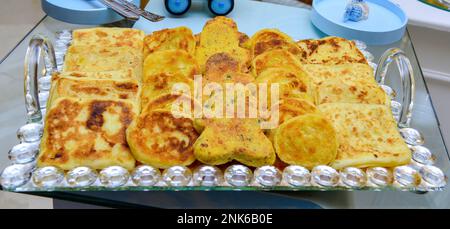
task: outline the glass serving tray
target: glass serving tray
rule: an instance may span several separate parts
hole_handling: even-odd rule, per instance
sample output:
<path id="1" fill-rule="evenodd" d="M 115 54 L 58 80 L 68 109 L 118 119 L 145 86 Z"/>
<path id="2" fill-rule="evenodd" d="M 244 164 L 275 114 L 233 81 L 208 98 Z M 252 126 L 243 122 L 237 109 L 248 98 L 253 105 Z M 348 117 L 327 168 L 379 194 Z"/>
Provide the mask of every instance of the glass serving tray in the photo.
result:
<path id="1" fill-rule="evenodd" d="M 45 114 L 45 107 L 51 83 L 51 73 L 61 70 L 65 53 L 71 40 L 71 32 L 67 30 L 56 33 L 56 38 L 52 41 L 41 35 L 34 36 L 30 41 L 25 60 L 25 102 L 27 114 L 27 124 L 18 129 L 17 135 L 21 143 L 13 147 L 8 153 L 12 164 L 5 168 L 1 175 L 1 184 L 3 189 L 16 192 L 53 191 L 119 191 L 182 190 L 250 190 L 295 191 L 332 190 L 390 190 L 417 191 L 421 192 L 441 190 L 446 186 L 447 178 L 443 171 L 435 166 L 436 157 L 431 150 L 423 146 L 425 142 L 420 128 L 415 129 L 411 122 L 414 118 L 413 111 L 416 98 L 416 79 L 411 62 L 402 50 L 395 48 L 389 48 L 382 55 L 378 64 L 373 63 L 374 57 L 363 42 L 355 41 L 374 69 L 376 80 L 392 98 L 391 107 L 394 116 L 398 122 L 399 129 L 406 142 L 410 146 L 413 158 L 410 164 L 393 168 L 384 168 L 380 167 L 364 169 L 350 167 L 339 171 L 327 166 L 317 166 L 310 171 L 300 166 L 288 166 L 282 170 L 273 166 L 265 166 L 257 168 L 249 168 L 243 165 L 235 164 L 219 168 L 214 166 L 202 165 L 195 167 L 174 166 L 163 171 L 143 165 L 130 172 L 119 166 L 112 166 L 99 171 L 94 171 L 86 167 L 79 167 L 65 173 L 55 167 L 36 168 L 35 159 L 38 153 L 38 148 L 43 126 L 42 118 Z M 390 67 L 395 61 L 397 68 Z"/>

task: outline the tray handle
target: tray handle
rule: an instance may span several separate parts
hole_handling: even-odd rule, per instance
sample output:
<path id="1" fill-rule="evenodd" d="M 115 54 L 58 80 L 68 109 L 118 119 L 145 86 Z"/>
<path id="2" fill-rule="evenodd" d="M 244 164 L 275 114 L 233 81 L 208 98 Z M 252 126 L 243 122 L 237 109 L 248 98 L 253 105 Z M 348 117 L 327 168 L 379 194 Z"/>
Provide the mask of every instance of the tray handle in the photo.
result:
<path id="1" fill-rule="evenodd" d="M 414 104 L 415 94 L 415 81 L 413 69 L 409 59 L 406 55 L 401 49 L 395 48 L 391 48 L 384 52 L 384 53 L 380 59 L 378 66 L 376 70 L 375 78 L 377 82 L 381 85 L 385 85 L 385 80 L 387 76 L 387 72 L 390 65 L 393 61 L 395 61 L 399 71 L 401 80 L 402 90 L 402 96 L 401 103 L 402 105 L 398 122 L 399 127 L 409 127 L 411 121 L 413 108 Z"/>
<path id="2" fill-rule="evenodd" d="M 31 39 L 28 46 L 26 53 L 24 67 L 24 92 L 27 117 L 27 122 L 38 122 L 42 120 L 42 113 L 40 108 L 39 99 L 39 92 L 38 83 L 39 75 L 43 76 L 39 73 L 39 68 L 41 61 L 45 56 L 50 61 L 49 66 L 50 69 L 44 68 L 46 69 L 43 71 L 50 71 L 50 74 L 57 71 L 57 67 L 54 48 L 52 44 L 46 36 L 40 35 L 34 35 Z M 48 74 L 47 72 L 44 74 Z"/>

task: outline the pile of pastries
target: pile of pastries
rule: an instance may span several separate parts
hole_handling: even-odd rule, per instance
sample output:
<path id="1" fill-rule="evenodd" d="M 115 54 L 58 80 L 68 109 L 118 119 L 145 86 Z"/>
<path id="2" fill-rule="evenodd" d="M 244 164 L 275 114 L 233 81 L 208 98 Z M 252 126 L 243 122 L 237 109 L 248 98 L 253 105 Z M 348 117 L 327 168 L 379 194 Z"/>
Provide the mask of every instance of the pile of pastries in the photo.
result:
<path id="1" fill-rule="evenodd" d="M 53 76 L 38 164 L 44 166 L 52 165 L 67 170 L 80 166 L 102 169 L 109 166 L 118 165 L 130 170 L 141 163 L 160 168 L 166 168 L 177 165 L 192 166 L 196 164 L 220 165 L 237 162 L 252 167 L 267 165 L 300 165 L 310 169 L 318 165 L 329 165 L 337 169 L 348 167 L 396 166 L 409 163 L 411 155 L 409 149 L 398 132 L 396 123 L 390 109 L 390 98 L 378 85 L 374 78 L 373 70 L 352 41 L 336 37 L 327 37 L 322 39 L 294 41 L 291 37 L 276 29 L 263 29 L 250 37 L 240 32 L 232 18 L 216 17 L 206 23 L 201 33 L 194 35 L 189 28 L 181 27 L 156 31 L 146 36 L 143 31 L 125 28 L 98 28 L 73 30 L 73 40 L 66 54 L 63 71 Z M 268 105 L 277 107 L 279 115 L 276 127 L 269 129 L 261 129 L 261 119 L 252 117 L 227 117 L 219 118 L 197 117 L 187 114 L 175 115 L 172 109 L 176 101 L 185 100 L 192 108 L 206 105 L 198 102 L 195 97 L 173 91 L 174 86 L 182 83 L 193 86 L 196 75 L 202 75 L 203 83 L 215 83 L 219 85 L 230 83 L 278 84 L 279 88 L 279 102 Z M 212 94 L 201 94 L 207 100 Z"/>

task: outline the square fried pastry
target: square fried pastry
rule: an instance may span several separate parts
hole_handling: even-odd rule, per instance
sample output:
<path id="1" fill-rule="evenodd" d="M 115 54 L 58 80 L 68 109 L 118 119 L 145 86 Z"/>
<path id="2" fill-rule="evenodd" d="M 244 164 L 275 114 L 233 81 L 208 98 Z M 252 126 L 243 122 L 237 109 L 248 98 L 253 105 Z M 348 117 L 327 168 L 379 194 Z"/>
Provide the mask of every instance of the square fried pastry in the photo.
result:
<path id="1" fill-rule="evenodd" d="M 142 51 L 137 51 L 130 47 L 125 46 L 119 47 L 113 47 L 91 46 L 83 45 L 77 46 L 72 45 L 68 49 L 66 56 L 63 71 L 81 71 L 90 72 L 113 71 L 121 70 L 125 71 L 132 70 L 135 78 L 139 80 L 141 79 L 142 69 Z"/>
<path id="2" fill-rule="evenodd" d="M 355 63 L 355 64 L 330 65 L 314 64 L 307 64 L 302 66 L 312 79 L 314 86 L 314 90 L 316 94 L 316 104 L 331 103 L 354 103 L 377 104 L 387 104 L 389 100 L 388 96 L 380 86 L 375 81 L 372 68 L 366 64 Z"/>
<path id="3" fill-rule="evenodd" d="M 135 29 L 129 28 L 119 28 L 95 27 L 97 28 L 78 29 L 73 31 L 73 36 L 72 45 L 77 46 L 86 46 L 109 47 L 130 47 L 135 49 L 139 51 L 143 51 L 143 42 L 145 34 L 142 30 Z"/>
<path id="4" fill-rule="evenodd" d="M 370 66 L 366 64 L 354 63 L 348 64 L 327 65 L 321 64 L 303 64 L 302 66 L 305 71 L 309 74 L 314 84 L 318 84 L 325 81 L 330 80 L 337 78 L 348 78 L 351 80 L 363 80 L 372 82 L 376 83 L 373 70 Z"/>
<path id="5" fill-rule="evenodd" d="M 73 77 L 62 77 L 53 81 L 49 100 L 50 104 L 56 99 L 62 97 L 92 98 L 101 99 L 126 99 L 137 103 L 139 96 L 139 85 L 137 80 L 133 79 L 123 79 L 119 80 L 87 78 L 85 77 L 81 78 Z"/>
<path id="6" fill-rule="evenodd" d="M 339 145 L 336 160 L 332 163 L 332 167 L 339 169 L 352 166 L 357 167 L 373 167 L 378 166 L 387 167 L 391 167 L 408 164 L 411 158 L 411 152 L 398 131 L 396 123 L 389 108 L 384 105 L 362 104 L 338 103 L 320 104 L 319 109 L 333 124 L 336 130 L 338 142 Z"/>
<path id="7" fill-rule="evenodd" d="M 38 166 L 56 166 L 65 170 L 69 170 L 79 166 L 88 166 L 94 169 L 102 169 L 109 166 L 118 165 L 130 170 L 134 169 L 135 161 L 131 153 L 126 140 L 126 130 L 139 111 L 133 103 L 126 100 L 106 99 L 87 99 L 66 97 L 62 97 L 54 101 L 46 116 L 46 122 L 40 148 L 40 153 L 38 159 Z"/>
<path id="8" fill-rule="evenodd" d="M 299 46 L 303 51 L 301 60 L 305 64 L 321 64 L 332 65 L 350 63 L 368 63 L 364 56 L 361 52 L 352 41 L 343 38 L 337 37 L 325 37 L 325 38 L 314 40 L 301 40 L 297 42 Z"/>
<path id="9" fill-rule="evenodd" d="M 316 95 L 316 104 L 333 103 L 353 103 L 376 104 L 383 104 L 387 105 L 390 101 L 389 97 L 387 95 L 383 89 L 376 83 L 358 80 L 351 80 L 347 78 L 336 78 L 338 79 L 328 80 L 323 82 L 317 85 L 315 89 Z"/>
<path id="10" fill-rule="evenodd" d="M 132 69 L 126 69 L 128 70 L 107 71 L 94 72 L 72 71 L 57 72 L 52 75 L 52 81 L 54 81 L 58 79 L 63 77 L 84 78 L 105 79 L 117 80 L 130 79 L 135 79 Z"/>

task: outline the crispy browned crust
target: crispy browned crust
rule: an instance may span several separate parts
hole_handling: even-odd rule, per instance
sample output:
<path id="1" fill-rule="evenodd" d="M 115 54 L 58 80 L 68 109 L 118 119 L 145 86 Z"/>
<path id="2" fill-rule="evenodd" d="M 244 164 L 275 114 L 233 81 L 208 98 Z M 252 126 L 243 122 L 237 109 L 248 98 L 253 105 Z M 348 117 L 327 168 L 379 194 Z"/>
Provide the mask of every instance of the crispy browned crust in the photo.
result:
<path id="1" fill-rule="evenodd" d="M 276 29 L 264 29 L 259 31 L 254 35 L 252 37 L 247 43 L 248 48 L 251 50 L 252 58 L 254 58 L 259 55 L 265 52 L 278 49 L 282 49 L 287 51 L 291 53 L 300 60 L 302 57 L 303 50 L 301 50 L 299 46 L 295 44 L 291 37 L 284 33 Z"/>
<path id="2" fill-rule="evenodd" d="M 41 143 L 41 150 L 38 161 L 38 166 L 53 165 L 68 170 L 72 169 L 78 166 L 89 166 L 95 169 L 101 169 L 113 165 L 120 165 L 131 170 L 134 166 L 135 161 L 130 153 L 125 136 L 127 128 L 137 113 L 132 103 L 122 100 L 79 99 L 66 97 L 56 100 L 46 116 L 46 123 L 43 137 Z"/>
<path id="3" fill-rule="evenodd" d="M 338 37 L 326 37 L 326 38 L 315 40 L 311 39 L 307 40 L 301 40 L 297 42 L 297 43 L 302 51 L 302 62 L 306 64 L 323 64 L 332 65 L 336 64 L 357 63 L 363 63 L 367 64 L 367 61 L 364 56 L 355 45 L 354 42 Z"/>
<path id="4" fill-rule="evenodd" d="M 179 27 L 171 29 L 165 29 L 153 32 L 152 34 L 148 35 L 144 38 L 144 58 L 149 54 L 153 53 L 157 51 L 170 50 L 183 50 L 190 54 L 190 55 L 194 55 L 196 43 L 194 36 L 189 28 L 185 27 Z"/>
<path id="5" fill-rule="evenodd" d="M 86 78 L 66 77 L 62 77 L 53 82 L 51 95 L 50 102 L 58 98 L 63 97 L 93 98 L 102 99 L 125 99 L 137 102 L 139 90 L 139 85 L 137 80 L 130 79 L 120 80 L 100 79 Z"/>
<path id="6" fill-rule="evenodd" d="M 73 31 L 73 36 L 72 45 L 78 46 L 80 45 L 85 46 L 110 47 L 130 47 L 140 51 L 142 51 L 143 45 L 144 33 L 142 30 L 127 28 L 116 28 L 96 27 L 98 28 L 78 29 Z"/>
<path id="7" fill-rule="evenodd" d="M 182 94 L 187 93 L 192 94 L 193 88 L 193 81 L 185 76 L 178 74 L 174 75 L 161 73 L 161 74 L 152 76 L 151 78 L 146 79 L 150 81 L 147 83 L 143 83 L 142 85 L 141 102 L 141 106 L 144 107 L 146 106 L 155 99 L 162 95 L 167 94 Z M 182 91 L 176 90 L 177 85 L 181 84 L 189 88 L 180 88 L 180 90 L 189 90 L 187 91 Z"/>
<path id="8" fill-rule="evenodd" d="M 160 168 L 166 168 L 177 165 L 190 165 L 195 159 L 192 146 L 198 137 L 197 133 L 193 127 L 193 123 L 192 119 L 182 117 L 178 118 L 174 117 L 170 111 L 160 110 L 151 110 L 146 109 L 146 112 L 141 113 L 137 119 L 130 127 L 127 132 L 127 138 L 133 154 L 138 161 Z"/>
<path id="9" fill-rule="evenodd" d="M 125 69 L 127 70 L 107 71 L 92 72 L 74 71 L 69 71 L 57 72 L 53 73 L 52 78 L 52 80 L 57 80 L 62 77 L 86 78 L 102 79 L 121 80 L 132 79 L 136 79 L 134 78 L 132 69 Z"/>
<path id="10" fill-rule="evenodd" d="M 226 53 L 217 53 L 208 58 L 208 59 L 205 66 L 205 80 L 209 81 L 216 82 L 221 80 L 223 75 L 227 73 L 234 73 L 239 72 L 241 68 L 238 60 L 234 58 L 230 55 Z"/>

